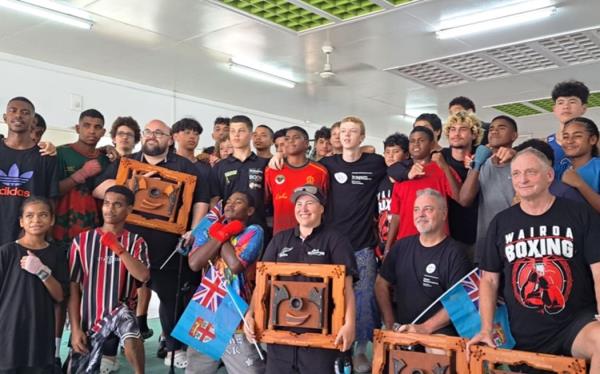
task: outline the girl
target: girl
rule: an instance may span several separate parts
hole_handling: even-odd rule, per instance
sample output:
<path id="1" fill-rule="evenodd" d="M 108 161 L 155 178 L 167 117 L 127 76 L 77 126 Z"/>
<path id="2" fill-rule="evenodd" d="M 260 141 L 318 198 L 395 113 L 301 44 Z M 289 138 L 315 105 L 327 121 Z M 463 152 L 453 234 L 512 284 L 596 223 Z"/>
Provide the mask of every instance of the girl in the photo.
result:
<path id="1" fill-rule="evenodd" d="M 23 202 L 21 209 L 20 225 L 25 233 L 21 238 L 0 247 L 0 317 L 0 330 L 5 338 L 2 345 L 2 355 L 0 355 L 0 374 L 41 373 L 51 372 L 54 361 L 55 345 L 54 334 L 54 303 L 61 302 L 64 298 L 64 292 L 67 282 L 67 264 L 65 251 L 57 245 L 48 242 L 44 239 L 54 223 L 54 217 L 51 205 L 44 197 L 30 197 Z"/>
<path id="2" fill-rule="evenodd" d="M 568 121 L 564 124 L 562 147 L 566 156 L 570 159 L 571 167 L 565 171 L 562 177 L 563 182 L 577 189 L 594 210 L 600 213 L 600 158 L 598 158 L 598 150 L 597 146 L 600 136 L 598 128 L 592 120 L 584 117 L 578 117 Z"/>

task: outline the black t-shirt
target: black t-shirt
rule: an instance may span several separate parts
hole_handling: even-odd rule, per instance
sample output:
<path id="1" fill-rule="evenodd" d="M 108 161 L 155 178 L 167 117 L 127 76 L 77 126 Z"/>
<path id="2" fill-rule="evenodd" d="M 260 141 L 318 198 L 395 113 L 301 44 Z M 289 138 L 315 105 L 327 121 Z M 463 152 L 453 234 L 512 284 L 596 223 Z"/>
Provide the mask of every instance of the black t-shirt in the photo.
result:
<path id="1" fill-rule="evenodd" d="M 432 247 L 424 247 L 419 240 L 419 235 L 415 235 L 400 240 L 396 242 L 385 259 L 381 268 L 380 275 L 393 286 L 393 290 L 395 305 L 395 321 L 401 324 L 409 324 L 435 300 L 472 270 L 472 265 L 466 255 L 466 251 L 463 244 L 449 237 Z M 422 323 L 431 317 L 443 307 L 439 304 L 434 307 L 417 322 Z M 456 332 L 451 324 L 436 332 L 456 336 Z"/>
<path id="2" fill-rule="evenodd" d="M 363 153 L 356 162 L 347 162 L 343 160 L 342 155 L 336 155 L 324 158 L 319 161 L 328 169 L 330 180 L 330 189 L 326 209 L 325 222 L 349 238 L 353 249 L 357 251 L 367 247 L 373 248 L 377 244 L 376 229 L 374 224 L 377 213 L 377 201 L 376 196 L 379 183 L 386 174 L 387 169 L 383 157 L 379 155 Z"/>
<path id="3" fill-rule="evenodd" d="M 298 226 L 294 228 L 282 231 L 275 235 L 267 247 L 261 261 L 291 263 L 330 264 L 338 264 L 346 266 L 346 275 L 352 276 L 354 279 L 358 279 L 358 273 L 355 258 L 352 250 L 352 246 L 346 237 L 337 231 L 324 225 L 321 225 L 313 229 L 313 232 L 305 239 L 300 238 L 300 234 Z"/>
<path id="4" fill-rule="evenodd" d="M 40 149 L 37 145 L 29 149 L 23 150 L 17 150 L 7 147 L 3 138 L 0 142 L 0 206 L 2 210 L 0 217 L 0 245 L 16 240 L 21 232 L 19 223 L 20 209 L 23 201 L 30 196 L 39 196 L 49 198 L 55 198 L 59 197 L 56 156 L 40 156 Z"/>
<path id="5" fill-rule="evenodd" d="M 588 310 L 595 312 L 596 302 L 590 265 L 600 261 L 600 251 L 597 246 L 600 241 L 600 222 L 594 212 L 584 204 L 561 198 L 557 198 L 546 214 L 532 216 L 524 212 L 518 204 L 497 214 L 489 226 L 486 244 L 481 257 L 480 266 L 482 270 L 499 273 L 503 275 L 502 293 L 508 308 L 512 334 L 516 340 L 518 349 L 539 352 L 543 352 L 548 343 L 558 338 L 565 327 L 570 323 L 578 312 Z"/>
<path id="6" fill-rule="evenodd" d="M 270 160 L 258 156 L 252 152 L 247 159 L 242 161 L 231 155 L 227 158 L 218 162 L 212 169 L 210 174 L 211 190 L 212 196 L 218 196 L 225 202 L 235 192 L 245 192 L 249 194 L 254 198 L 255 204 L 255 212 L 249 221 L 250 224 L 257 224 L 261 225 L 267 234 L 266 216 L 264 180 L 264 170 Z"/>
<path id="7" fill-rule="evenodd" d="M 467 207 L 463 207 L 458 203 L 452 199 L 448 199 L 448 217 L 450 233 L 453 238 L 466 244 L 474 244 L 476 240 L 477 228 L 478 202 L 478 198 L 476 198 L 471 206 Z M 465 167 L 463 162 L 452 158 L 451 148 L 443 148 L 441 152 L 445 160 L 457 173 L 460 177 L 462 182 L 465 181 L 469 170 Z"/>
<path id="8" fill-rule="evenodd" d="M 388 237 L 389 227 L 391 220 L 391 212 L 390 214 L 393 185 L 393 184 L 388 177 L 384 177 L 381 181 L 378 187 L 377 193 L 378 215 L 377 223 L 378 231 L 378 240 L 380 248 L 382 252 Z"/>
<path id="9" fill-rule="evenodd" d="M 42 281 L 36 276 L 20 268 L 20 261 L 22 257 L 27 255 L 27 249 L 12 241 L 0 247 L 0 330 L 3 334 L 2 349 L 0 356 L 0 370 L 38 366 L 47 366 L 54 362 L 55 345 L 54 318 L 54 301 Z M 66 254 L 63 248 L 51 243 L 47 248 L 32 251 L 42 262 L 51 269 L 53 275 L 66 291 L 68 282 Z"/>
<path id="10" fill-rule="evenodd" d="M 158 269 L 169 256 L 175 248 L 181 235 L 164 232 L 154 229 L 130 224 L 126 224 L 126 229 L 134 233 L 141 235 L 148 245 L 148 251 L 151 267 L 153 269 Z M 192 162 L 187 159 L 172 152 L 169 152 L 164 160 L 155 165 L 172 170 L 185 173 L 196 176 L 196 186 L 194 192 L 193 204 L 200 202 L 206 203 L 210 203 L 210 191 L 208 181 L 200 177 L 196 168 Z M 117 174 L 120 162 L 112 162 L 95 180 L 96 187 L 107 179 L 115 179 Z M 178 253 L 168 262 L 165 268 L 172 270 L 177 268 L 178 264 Z M 128 157 L 141 162 L 146 162 L 141 151 L 124 157 Z M 185 265 L 187 268 L 187 261 L 184 261 Z"/>

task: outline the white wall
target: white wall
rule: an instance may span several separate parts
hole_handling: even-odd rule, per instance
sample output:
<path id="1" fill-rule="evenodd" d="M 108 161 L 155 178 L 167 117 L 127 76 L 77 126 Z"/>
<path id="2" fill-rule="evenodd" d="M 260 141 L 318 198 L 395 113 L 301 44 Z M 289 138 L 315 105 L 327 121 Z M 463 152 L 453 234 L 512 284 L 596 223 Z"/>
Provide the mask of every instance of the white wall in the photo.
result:
<path id="1" fill-rule="evenodd" d="M 194 97 L 118 79 L 11 55 L 0 53 L 0 105 L 4 113 L 4 106 L 10 98 L 17 96 L 26 96 L 35 103 L 36 111 L 44 116 L 49 129 L 44 138 L 58 145 L 75 141 L 77 137 L 74 131 L 74 126 L 77 122 L 79 113 L 84 109 L 95 108 L 102 112 L 106 119 L 108 131 L 113 120 L 118 116 L 132 116 L 142 126 L 150 120 L 156 118 L 171 124 L 184 117 L 193 117 L 201 123 L 204 129 L 199 148 L 212 145 L 211 133 L 213 120 L 219 116 L 229 117 L 236 114 L 244 114 L 249 116 L 255 124 L 266 124 L 275 130 L 293 125 L 299 125 L 305 128 L 311 136 L 322 125 L 302 123 L 303 121 Z M 368 137 L 364 143 L 376 146 L 378 150 L 382 149 L 382 139 Z M 73 95 L 81 99 L 81 106 L 74 105 Z M 6 125 L 2 123 L 0 132 L 6 134 Z M 100 144 L 107 144 L 111 141 L 106 137 Z"/>

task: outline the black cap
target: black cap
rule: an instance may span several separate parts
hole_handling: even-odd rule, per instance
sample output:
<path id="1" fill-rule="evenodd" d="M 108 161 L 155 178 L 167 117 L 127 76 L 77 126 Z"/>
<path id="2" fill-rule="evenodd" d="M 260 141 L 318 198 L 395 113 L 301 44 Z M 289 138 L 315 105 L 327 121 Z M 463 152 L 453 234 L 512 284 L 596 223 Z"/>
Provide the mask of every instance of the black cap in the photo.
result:
<path id="1" fill-rule="evenodd" d="M 312 197 L 318 201 L 321 205 L 325 205 L 326 201 L 325 196 L 321 190 L 321 189 L 314 185 L 307 184 L 302 186 L 295 189 L 291 198 L 292 203 L 296 204 L 296 201 L 300 196 L 307 195 Z"/>

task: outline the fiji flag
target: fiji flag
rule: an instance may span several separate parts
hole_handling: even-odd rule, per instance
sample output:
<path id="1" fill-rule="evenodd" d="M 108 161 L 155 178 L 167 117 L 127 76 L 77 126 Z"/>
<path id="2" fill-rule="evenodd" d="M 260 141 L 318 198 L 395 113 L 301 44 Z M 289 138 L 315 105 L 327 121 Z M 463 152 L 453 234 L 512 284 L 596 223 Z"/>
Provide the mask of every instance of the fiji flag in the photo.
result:
<path id="1" fill-rule="evenodd" d="M 477 267 L 442 295 L 441 301 L 449 315 L 459 335 L 467 338 L 471 338 L 479 332 L 481 328 L 481 324 L 479 310 L 479 296 L 480 270 Z M 507 308 L 503 301 L 499 300 L 496 306 L 493 327 L 493 334 L 492 338 L 498 347 L 509 349 L 514 347 L 515 341 L 510 331 Z"/>
<path id="2" fill-rule="evenodd" d="M 175 338 L 185 344 L 211 357 L 216 360 L 220 359 L 229 343 L 236 329 L 239 325 L 248 306 L 238 295 L 232 287 L 224 282 L 223 278 L 212 265 L 205 275 L 180 319 L 171 334 Z"/>

